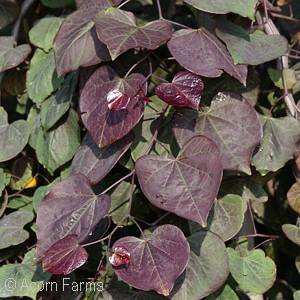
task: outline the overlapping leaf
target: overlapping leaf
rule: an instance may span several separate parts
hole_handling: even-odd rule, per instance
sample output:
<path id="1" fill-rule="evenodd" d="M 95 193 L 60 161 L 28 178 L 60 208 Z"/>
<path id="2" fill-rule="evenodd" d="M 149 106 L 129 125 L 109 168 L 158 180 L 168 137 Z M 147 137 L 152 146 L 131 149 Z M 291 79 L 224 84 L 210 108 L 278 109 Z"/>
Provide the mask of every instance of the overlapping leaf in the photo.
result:
<path id="1" fill-rule="evenodd" d="M 72 162 L 72 174 L 80 173 L 86 176 L 89 180 L 90 184 L 95 184 L 105 177 L 117 162 L 122 155 L 128 150 L 133 141 L 134 137 L 132 133 L 130 133 L 123 138 L 108 146 L 103 148 L 99 148 L 94 142 L 92 138 L 88 132 L 83 140 L 81 145 L 79 149 L 78 149 Z"/>
<path id="2" fill-rule="evenodd" d="M 185 106 L 193 108 L 198 109 L 204 86 L 203 82 L 199 76 L 188 71 L 181 71 L 175 75 L 171 83 L 162 83 L 157 86 L 155 90 L 156 95 L 161 99 L 167 103 L 171 105 L 178 106 Z"/>
<path id="3" fill-rule="evenodd" d="M 183 29 L 175 32 L 168 43 L 168 47 L 171 53 L 180 65 L 181 65 L 188 70 L 196 74 L 208 77 L 220 77 L 224 70 L 229 74 L 244 84 L 246 83 L 247 73 L 247 65 L 235 65 L 231 56 L 223 43 L 217 38 L 204 28 L 199 29 Z"/>
<path id="4" fill-rule="evenodd" d="M 90 133 L 95 143 L 100 147 L 105 147 L 124 137 L 138 122 L 141 118 L 143 114 L 145 104 L 140 94 L 146 94 L 147 89 L 147 85 L 145 82 L 145 77 L 141 74 L 134 73 L 123 79 L 118 77 L 111 67 L 103 66 L 96 70 L 86 83 L 81 93 L 79 105 L 81 114 L 82 121 L 84 125 Z M 118 90 L 129 97 L 130 99 L 128 106 L 124 109 L 114 111 L 110 111 L 108 107 L 107 96 L 110 91 L 115 89 Z"/>
<path id="5" fill-rule="evenodd" d="M 111 6 L 109 0 L 96 0 L 94 1 L 90 1 L 85 5 L 80 6 L 80 8 L 71 14 L 65 19 L 58 32 L 55 38 L 53 46 L 55 56 L 56 68 L 59 75 L 63 75 L 70 71 L 74 71 L 81 66 L 88 66 L 97 64 L 104 60 L 109 60 L 110 56 L 105 45 L 98 40 L 94 24 L 92 20 L 93 16 L 98 12 Z"/>
<path id="6" fill-rule="evenodd" d="M 18 15 L 19 11 L 19 7 L 17 1 L 15 0 L 2 0 L 0 4 L 0 29 L 13 22 Z"/>
<path id="7" fill-rule="evenodd" d="M 241 252 L 237 249 L 228 248 L 227 250 L 229 255 L 230 261 L 230 271 L 233 277 L 237 282 L 239 284 L 240 288 L 254 295 L 261 294 L 270 289 L 274 282 L 276 277 L 276 267 L 274 261 L 268 257 L 267 258 L 262 250 L 258 249 L 248 252 Z"/>
<path id="8" fill-rule="evenodd" d="M 273 118 L 259 115 L 263 129 L 263 138 L 258 151 L 253 158 L 252 163 L 261 174 L 264 175 L 269 171 L 276 171 L 285 165 L 288 160 L 293 158 L 293 154 L 297 149 L 297 143 L 300 138 L 300 126 L 298 121 L 293 118 L 289 116 L 280 118 Z"/>
<path id="9" fill-rule="evenodd" d="M 299 246 L 300 246 L 300 227 L 292 224 L 284 224 L 283 226 L 282 224 L 282 229 L 285 234 L 290 241 L 291 239 L 291 241 Z"/>
<path id="10" fill-rule="evenodd" d="M 9 160 L 17 155 L 24 148 L 28 141 L 30 130 L 28 124 L 25 120 L 20 120 L 16 121 L 11 124 L 8 124 L 7 119 L 7 114 L 5 110 L 0 106 L 0 161 L 5 161 Z"/>
<path id="11" fill-rule="evenodd" d="M 74 234 L 65 237 L 60 240 L 51 246 L 46 252 L 42 261 L 43 271 L 45 272 L 49 272 L 53 274 L 69 274 L 82 265 L 86 262 L 88 258 L 88 254 L 84 248 L 79 245 L 78 236 Z"/>
<path id="12" fill-rule="evenodd" d="M 15 211 L 3 217 L 0 221 L 0 238 L 1 240 L 0 249 L 4 249 L 13 245 L 17 245 L 23 242 L 29 238 L 29 233 L 23 229 L 24 225 L 25 225 L 33 220 L 34 216 L 32 212 L 20 211 Z"/>
<path id="13" fill-rule="evenodd" d="M 241 64 L 258 65 L 275 59 L 283 55 L 287 52 L 287 40 L 283 36 L 279 35 L 268 35 L 261 31 L 257 30 L 249 34 L 246 30 L 239 26 L 231 22 L 223 20 L 218 23 L 218 27 L 216 31 L 218 37 L 226 43 L 227 48 L 231 54 L 233 59 L 236 64 Z"/>
<path id="14" fill-rule="evenodd" d="M 207 300 L 239 300 L 238 296 L 237 295 L 231 287 L 227 284 L 224 285 L 224 286 L 214 293 L 205 298 Z"/>
<path id="15" fill-rule="evenodd" d="M 110 206 L 110 197 L 107 195 L 102 195 L 96 196 L 92 190 L 86 177 L 81 174 L 76 174 L 63 180 L 53 187 L 47 194 L 40 206 L 37 217 L 36 228 L 38 243 L 36 256 L 38 259 L 42 258 L 46 251 L 55 243 L 68 235 L 74 234 L 78 235 L 79 242 L 82 242 L 92 231 L 96 224 L 108 213 Z"/>
<path id="16" fill-rule="evenodd" d="M 116 8 L 110 8 L 105 11 L 102 11 L 96 15 L 93 19 L 94 20 L 98 36 L 101 41 L 106 44 L 113 60 L 117 58 L 121 54 L 132 48 L 145 48 L 151 50 L 157 49 L 163 41 L 170 39 L 172 32 L 172 27 L 166 22 L 162 20 L 158 20 L 150 22 L 143 26 L 138 26 L 137 21 L 133 13 Z"/>
<path id="17" fill-rule="evenodd" d="M 187 3 L 200 10 L 201 10 L 212 13 L 221 14 L 225 14 L 230 12 L 238 14 L 244 17 L 248 17 L 253 20 L 254 20 L 254 16 L 255 8 L 257 1 L 258 0 L 236 0 L 234 4 L 234 6 L 231 0 L 200 0 L 202 1 L 194 0 L 185 0 L 183 1 Z"/>
<path id="18" fill-rule="evenodd" d="M 201 224 L 202 226 L 206 226 L 207 217 L 212 206 L 220 185 L 222 174 L 222 166 L 220 154 L 218 148 L 214 142 L 203 136 L 195 136 L 186 142 L 176 159 L 171 159 L 162 157 L 155 155 L 149 155 L 143 156 L 136 161 L 136 173 L 143 192 L 149 201 L 156 206 L 160 208 Z"/>
<path id="19" fill-rule="evenodd" d="M 235 100 L 230 100 L 226 101 L 213 101 L 208 112 L 198 112 L 191 110 L 183 109 L 174 116 L 173 127 L 174 134 L 179 145 L 184 145 L 187 140 L 192 136 L 196 134 L 204 135 L 213 140 L 218 146 L 220 150 L 224 169 L 233 170 L 238 170 L 250 174 L 250 164 L 254 150 L 261 140 L 262 136 L 262 127 L 255 109 L 248 103 Z"/>
<path id="20" fill-rule="evenodd" d="M 119 246 L 124 247 L 130 252 L 130 261 L 128 267 L 124 265 L 119 267 L 114 268 L 116 273 L 120 279 L 136 288 L 146 291 L 154 290 L 163 295 L 168 296 L 174 285 L 176 279 L 186 268 L 189 256 L 190 248 L 187 240 L 179 228 L 173 225 L 162 225 L 156 229 L 153 233 L 145 239 L 141 239 L 129 236 L 117 240 L 113 246 L 112 250 Z M 172 256 L 172 253 L 177 254 Z"/>
<path id="21" fill-rule="evenodd" d="M 292 186 L 289 190 L 287 194 L 287 199 L 291 208 L 297 213 L 300 214 L 300 184 L 296 182 Z"/>
<path id="22" fill-rule="evenodd" d="M 30 46 L 26 44 L 14 47 L 14 37 L 8 36 L 1 36 L 0 39 L 0 72 L 1 72 L 19 65 L 21 63 L 26 59 L 29 54 L 30 54 L 31 50 Z"/>
<path id="23" fill-rule="evenodd" d="M 196 232 L 188 238 L 191 250 L 188 264 L 186 270 L 179 278 L 171 295 L 171 300 L 201 299 L 219 289 L 223 285 L 229 274 L 229 259 L 224 242 L 216 235 L 208 231 Z"/>

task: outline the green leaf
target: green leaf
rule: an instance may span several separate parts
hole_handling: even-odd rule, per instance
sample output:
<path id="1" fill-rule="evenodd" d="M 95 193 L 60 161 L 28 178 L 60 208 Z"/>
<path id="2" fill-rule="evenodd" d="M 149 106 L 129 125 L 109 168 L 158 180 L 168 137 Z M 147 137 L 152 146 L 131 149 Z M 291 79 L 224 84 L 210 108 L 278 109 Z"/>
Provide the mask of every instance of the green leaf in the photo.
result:
<path id="1" fill-rule="evenodd" d="M 295 264 L 299 274 L 300 276 L 300 254 L 298 254 L 297 258 L 296 256 Z"/>
<path id="2" fill-rule="evenodd" d="M 287 40 L 283 36 L 279 35 L 268 35 L 261 31 L 257 30 L 250 34 L 243 28 L 230 22 L 223 19 L 217 24 L 219 24 L 216 32 L 219 38 L 224 41 L 228 49 L 231 54 L 233 59 L 236 64 L 240 64 L 257 65 L 273 60 L 287 53 Z"/>
<path id="3" fill-rule="evenodd" d="M 236 294 L 232 288 L 228 285 L 226 284 L 216 292 L 211 295 L 210 295 L 204 299 L 207 300 L 239 300 L 238 296 Z"/>
<path id="4" fill-rule="evenodd" d="M 15 1 L 17 0 L 2 0 L 0 3 L 0 29 L 1 29 L 9 24 L 13 22 L 18 15 L 19 13 L 19 7 L 17 2 Z"/>
<path id="5" fill-rule="evenodd" d="M 12 169 L 12 176 L 10 185 L 13 189 L 17 190 L 21 190 L 25 188 L 30 182 L 33 178 L 33 160 L 23 156 L 14 161 Z"/>
<path id="6" fill-rule="evenodd" d="M 75 4 L 74 0 L 41 0 L 42 3 L 46 6 L 52 8 L 62 8 L 71 7 L 75 7 Z"/>
<path id="7" fill-rule="evenodd" d="M 300 184 L 297 182 L 292 185 L 292 186 L 289 190 L 287 194 L 287 199 L 290 206 L 296 213 L 300 214 Z"/>
<path id="8" fill-rule="evenodd" d="M 28 123 L 24 120 L 18 120 L 11 124 L 8 124 L 7 119 L 7 112 L 1 106 L 0 109 L 0 161 L 5 161 L 9 160 L 14 157 L 22 151 L 28 141 L 29 135 L 29 128 Z"/>
<path id="9" fill-rule="evenodd" d="M 27 73 L 26 85 L 29 97 L 39 106 L 49 95 L 59 87 L 63 80 L 63 78 L 58 78 L 57 74 L 55 70 L 54 60 L 54 56 L 53 51 L 46 53 L 38 48 L 34 54 L 31 60 L 29 69 Z"/>
<path id="10" fill-rule="evenodd" d="M 294 300 L 300 300 L 300 290 L 296 291 L 293 293 L 293 296 Z"/>
<path id="11" fill-rule="evenodd" d="M 78 116 L 76 112 L 72 108 L 67 116 L 61 120 L 49 131 L 45 133 L 41 128 L 38 134 L 37 143 L 37 149 L 36 149 L 38 161 L 51 173 L 52 173 L 59 167 L 70 160 L 71 160 L 80 144 L 80 128 L 78 124 Z"/>
<path id="12" fill-rule="evenodd" d="M 177 279 L 177 283 L 172 291 L 171 296 L 171 300 L 201 299 L 215 291 L 223 285 L 228 276 L 229 271 L 228 258 L 224 242 L 216 235 L 208 231 L 196 232 L 191 236 L 188 239 L 191 249 L 189 261 L 185 272 Z"/>
<path id="13" fill-rule="evenodd" d="M 263 128 L 263 138 L 260 144 L 258 152 L 253 157 L 252 163 L 256 168 L 263 176 L 267 174 L 268 171 L 272 171 L 274 172 L 283 167 L 288 160 L 293 158 L 293 154 L 297 149 L 297 143 L 300 137 L 300 126 L 298 121 L 293 118 L 289 116 L 280 118 L 273 118 L 259 115 Z"/>
<path id="14" fill-rule="evenodd" d="M 10 199 L 9 203 L 8 203 L 7 207 L 12 209 L 16 209 L 20 211 L 26 211 L 33 212 L 32 198 L 27 198 L 20 196 L 22 197 L 17 197 Z"/>
<path id="15" fill-rule="evenodd" d="M 58 31 L 58 30 L 64 19 L 64 18 L 61 17 L 47 16 L 42 19 L 38 20 L 29 32 L 29 34 L 30 42 L 37 47 L 42 48 L 45 52 L 49 52 L 49 51 L 52 47 L 53 41 Z"/>
<path id="16" fill-rule="evenodd" d="M 295 71 L 291 69 L 278 70 L 270 68 L 268 68 L 268 72 L 269 76 L 274 83 L 276 87 L 281 88 L 279 89 L 284 89 L 283 78 L 283 71 L 284 73 L 284 74 L 287 86 L 288 89 L 292 89 L 297 82 L 296 75 Z"/>
<path id="17" fill-rule="evenodd" d="M 31 212 L 23 211 L 17 211 L 4 216 L 0 221 L 0 241 L 1 239 L 0 249 L 4 249 L 13 245 L 17 245 L 23 242 L 29 238 L 29 233 L 22 229 L 24 225 L 32 221 L 35 215 Z"/>
<path id="18" fill-rule="evenodd" d="M 1 196 L 4 189 L 6 185 L 6 177 L 3 169 L 1 167 L 0 169 L 0 196 Z M 1 217 L 1 213 L 0 215 Z"/>
<path id="19" fill-rule="evenodd" d="M 31 50 L 30 46 L 26 44 L 15 47 L 14 46 L 15 40 L 14 42 L 14 37 L 6 36 L 0 36 L 0 72 L 4 71 L 8 69 L 13 68 L 17 66 L 23 62 L 27 57 L 30 54 Z"/>
<path id="20" fill-rule="evenodd" d="M 70 106 L 70 102 L 72 98 L 77 81 L 78 77 L 78 72 L 73 72 L 68 75 L 62 85 L 58 90 L 55 95 L 50 97 L 42 103 L 41 108 L 41 120 L 43 128 L 46 130 L 50 129 L 68 110 Z"/>
<path id="21" fill-rule="evenodd" d="M 36 148 L 38 133 L 40 130 L 41 126 L 41 122 L 40 109 L 35 105 L 33 106 L 32 106 L 27 117 L 27 121 L 29 125 L 30 131 L 29 141 L 28 141 L 30 146 L 35 149 L 37 149 Z"/>
<path id="22" fill-rule="evenodd" d="M 6 191 L 5 190 L 4 196 L 3 194 L 0 198 L 0 218 L 3 215 L 6 209 L 8 202 L 8 195 Z"/>
<path id="23" fill-rule="evenodd" d="M 290 240 L 294 243 L 300 246 L 300 228 L 298 226 L 290 224 L 284 224 L 283 226 L 282 224 L 282 229 L 285 234 L 289 240 Z"/>
<path id="24" fill-rule="evenodd" d="M 238 247 L 237 250 L 231 248 L 227 248 L 230 260 L 230 271 L 233 277 L 237 282 L 242 290 L 249 292 L 254 295 L 263 293 L 271 288 L 276 278 L 276 266 L 273 260 L 265 256 L 265 254 L 262 250 L 258 249 L 248 252 L 239 253 Z"/>
<path id="25" fill-rule="evenodd" d="M 200 10 L 201 10 L 212 13 L 221 14 L 225 14 L 230 12 L 238 14 L 244 17 L 248 17 L 254 21 L 254 17 L 255 7 L 257 3 L 257 0 L 236 0 L 233 5 L 232 1 L 230 0 L 200 0 L 202 1 L 196 0 L 185 0 L 183 1 L 187 3 Z"/>
<path id="26" fill-rule="evenodd" d="M 0 268 L 0 282 L 5 284 L 0 284 L 0 297 L 22 297 L 26 296 L 36 300 L 36 295 L 46 282 L 51 278 L 52 274 L 48 273 L 43 273 L 41 265 L 34 265 L 34 259 L 35 249 L 33 249 L 26 254 L 22 263 L 20 264 L 9 264 L 5 265 Z"/>

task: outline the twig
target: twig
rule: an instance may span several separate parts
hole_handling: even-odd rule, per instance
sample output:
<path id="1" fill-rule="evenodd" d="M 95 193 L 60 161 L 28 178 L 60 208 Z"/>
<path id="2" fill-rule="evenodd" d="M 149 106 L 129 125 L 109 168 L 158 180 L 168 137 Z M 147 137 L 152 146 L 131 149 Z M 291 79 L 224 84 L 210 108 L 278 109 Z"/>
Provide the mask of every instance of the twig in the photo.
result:
<path id="1" fill-rule="evenodd" d="M 271 16 L 277 18 L 288 20 L 297 24 L 300 24 L 300 20 L 292 17 L 290 16 L 288 16 L 272 12 L 270 12 Z"/>
<path id="2" fill-rule="evenodd" d="M 100 194 L 102 195 L 106 193 L 121 182 L 128 178 L 129 177 L 133 175 L 134 171 L 131 172 L 120 179 L 106 189 Z"/>
<path id="3" fill-rule="evenodd" d="M 272 235 L 262 234 L 256 233 L 254 234 L 243 235 L 235 237 L 235 239 L 248 238 L 257 237 L 261 237 L 271 239 L 277 239 L 281 237 L 278 235 Z"/>
<path id="4" fill-rule="evenodd" d="M 132 0 L 127 0 L 125 1 L 118 6 L 119 9 L 123 6 L 130 2 Z"/>
<path id="5" fill-rule="evenodd" d="M 163 18 L 162 11 L 161 7 L 160 0 L 156 0 L 158 10 L 159 18 L 160 19 L 162 20 Z"/>
<path id="6" fill-rule="evenodd" d="M 257 233 L 257 229 L 256 228 L 253 214 L 251 204 L 249 199 L 247 202 L 250 216 L 253 228 L 253 231 L 255 235 Z"/>
<path id="7" fill-rule="evenodd" d="M 142 62 L 148 58 L 149 54 L 147 54 L 147 55 L 134 64 L 128 71 L 125 76 L 125 78 L 129 76 L 129 75 L 132 71 L 134 68 L 135 68 Z"/>

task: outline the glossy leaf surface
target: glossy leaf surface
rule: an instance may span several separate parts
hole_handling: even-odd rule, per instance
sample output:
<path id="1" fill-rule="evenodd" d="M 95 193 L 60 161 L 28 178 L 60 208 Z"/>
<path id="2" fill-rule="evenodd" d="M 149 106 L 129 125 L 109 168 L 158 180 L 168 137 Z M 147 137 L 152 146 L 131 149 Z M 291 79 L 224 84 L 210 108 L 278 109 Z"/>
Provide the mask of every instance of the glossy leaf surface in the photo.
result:
<path id="1" fill-rule="evenodd" d="M 171 39 L 168 43 L 168 47 L 171 53 L 178 62 L 181 65 L 188 70 L 196 74 L 208 77 L 218 77 L 222 75 L 223 70 L 244 84 L 246 83 L 247 73 L 247 66 L 243 65 L 235 65 L 231 57 L 224 44 L 207 30 L 203 27 L 199 29 L 184 29 L 177 31 L 173 34 Z"/>
<path id="2" fill-rule="evenodd" d="M 1 241 L 0 245 L 0 249 L 4 249 L 13 245 L 17 245 L 23 242 L 29 238 L 29 233 L 23 229 L 24 225 L 25 225 L 33 220 L 34 216 L 32 212 L 20 211 L 15 211 L 3 217 L 0 221 L 0 237 Z"/>
<path id="3" fill-rule="evenodd" d="M 298 121 L 289 116 L 280 118 L 273 118 L 259 115 L 263 128 L 263 138 L 257 152 L 253 158 L 252 163 L 261 174 L 264 175 L 269 171 L 276 171 L 285 165 L 288 160 L 293 158 L 293 154 L 298 149 L 296 144 L 300 138 L 300 126 Z"/>
<path id="4" fill-rule="evenodd" d="M 196 134 L 204 135 L 213 140 L 218 146 L 220 150 L 224 169 L 231 170 L 238 170 L 250 174 L 250 164 L 255 147 L 260 143 L 262 136 L 262 128 L 257 114 L 253 107 L 246 103 L 235 100 L 227 101 L 212 101 L 210 109 L 206 112 L 199 112 L 185 109 L 181 110 L 174 116 L 173 125 L 173 131 L 179 145 L 184 145 L 187 140 L 192 136 Z"/>
<path id="5" fill-rule="evenodd" d="M 90 133 L 95 143 L 100 147 L 106 147 L 125 136 L 138 122 L 141 118 L 143 114 L 145 104 L 140 94 L 142 93 L 146 94 L 147 86 L 144 76 L 141 74 L 134 73 L 123 79 L 116 75 L 112 68 L 104 66 L 96 70 L 86 83 L 81 94 L 79 103 L 82 121 L 84 125 Z M 115 89 L 119 89 L 122 93 L 127 95 L 130 99 L 128 106 L 124 109 L 115 111 L 110 111 L 108 107 L 107 98 L 108 93 Z"/>
<path id="6" fill-rule="evenodd" d="M 191 236 L 188 239 L 191 249 L 189 261 L 185 271 L 178 279 L 174 289 L 172 292 L 171 300 L 201 299 L 220 288 L 228 277 L 229 273 L 229 259 L 224 242 L 216 235 L 208 231 L 196 232 Z"/>
<path id="7" fill-rule="evenodd" d="M 193 108 L 198 109 L 201 98 L 203 92 L 204 86 L 203 82 L 199 76 L 188 71 L 181 71 L 175 75 L 171 83 L 162 83 L 157 86 L 155 90 L 156 95 L 161 99 L 167 103 L 171 105 L 178 106 L 185 106 Z"/>
<path id="8" fill-rule="evenodd" d="M 89 180 L 90 184 L 95 184 L 105 177 L 117 162 L 122 155 L 127 151 L 132 143 L 134 138 L 133 134 L 129 134 L 123 138 L 108 146 L 103 148 L 99 148 L 94 142 L 92 138 L 88 132 L 83 140 L 81 145 L 77 151 L 74 158 L 72 162 L 72 174 L 80 173 L 86 176 Z"/>
<path id="9" fill-rule="evenodd" d="M 120 279 L 136 288 L 146 291 L 154 290 L 163 295 L 168 296 L 173 287 L 175 280 L 184 270 L 187 264 L 189 255 L 190 248 L 187 240 L 179 228 L 173 225 L 162 225 L 155 230 L 147 239 L 141 239 L 129 236 L 120 239 L 115 242 L 112 248 L 113 252 L 116 247 L 122 246 L 126 248 L 130 254 L 130 261 L 128 267 L 124 265 L 113 269 Z M 170 255 L 170 253 L 176 253 L 176 256 Z"/>
<path id="10" fill-rule="evenodd" d="M 70 71 L 74 71 L 81 66 L 88 66 L 97 64 L 104 60 L 109 60 L 110 56 L 105 45 L 98 40 L 92 19 L 94 15 L 98 12 L 111 6 L 109 0 L 99 0 L 95 1 L 89 1 L 88 5 L 83 5 L 77 10 L 68 16 L 64 21 L 60 28 L 58 33 L 55 38 L 53 46 L 55 57 L 57 71 L 59 75 L 63 75 Z"/>
<path id="11" fill-rule="evenodd" d="M 107 213 L 110 207 L 110 197 L 107 195 L 95 195 L 90 186 L 88 180 L 84 175 L 76 174 L 63 180 L 50 189 L 43 200 L 38 211 L 36 226 L 37 232 L 38 243 L 36 256 L 39 260 L 51 246 L 58 241 L 68 235 L 76 234 L 80 243 L 86 239 L 96 225 Z"/>
<path id="12" fill-rule="evenodd" d="M 8 119 L 7 112 L 0 106 L 0 162 L 9 160 L 14 157 L 20 152 L 21 152 L 27 143 L 29 138 L 30 130 L 28 124 L 25 120 L 18 120 L 12 123 L 13 124 L 8 124 L 7 117 Z"/>
<path id="13" fill-rule="evenodd" d="M 171 159 L 153 155 L 142 156 L 136 163 L 136 173 L 143 192 L 149 201 L 154 205 L 160 208 L 201 224 L 202 226 L 206 226 L 207 218 L 219 188 L 222 176 L 222 165 L 219 151 L 215 143 L 209 139 L 203 136 L 195 136 L 186 142 L 176 159 Z"/>
<path id="14" fill-rule="evenodd" d="M 69 274 L 82 265 L 86 262 L 88 258 L 88 254 L 84 248 L 79 245 L 78 236 L 73 234 L 74 235 L 69 235 L 63 238 L 51 246 L 46 252 L 42 261 L 43 271 L 45 272 L 49 272 L 53 274 Z"/>
<path id="15" fill-rule="evenodd" d="M 29 54 L 30 54 L 31 50 L 30 46 L 26 44 L 14 47 L 14 38 L 9 36 L 1 36 L 0 39 L 0 72 L 1 72 L 19 65 L 21 63 L 26 59 Z"/>

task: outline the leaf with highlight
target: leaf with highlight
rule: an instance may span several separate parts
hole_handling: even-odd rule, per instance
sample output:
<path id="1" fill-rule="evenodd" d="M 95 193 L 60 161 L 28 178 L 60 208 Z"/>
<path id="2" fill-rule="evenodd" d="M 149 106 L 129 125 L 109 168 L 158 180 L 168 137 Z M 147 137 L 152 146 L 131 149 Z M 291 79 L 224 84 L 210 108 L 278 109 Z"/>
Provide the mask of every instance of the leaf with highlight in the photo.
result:
<path id="1" fill-rule="evenodd" d="M 188 70 L 196 74 L 208 77 L 218 77 L 222 75 L 222 69 L 245 85 L 247 77 L 247 65 L 235 65 L 231 56 L 223 43 L 203 27 L 199 29 L 184 29 L 177 31 L 173 34 L 171 39 L 168 43 L 168 47 L 171 53 L 180 65 L 181 65 Z"/>
<path id="2" fill-rule="evenodd" d="M 282 229 L 288 239 L 299 246 L 300 246 L 300 227 L 292 224 L 284 224 L 283 226 L 282 224 Z"/>
<path id="3" fill-rule="evenodd" d="M 94 20 L 98 36 L 101 41 L 106 44 L 109 50 L 109 51 L 113 61 L 121 54 L 132 48 L 144 48 L 151 50 L 158 48 L 161 43 L 171 38 L 172 34 L 172 27 L 166 22 L 162 20 L 158 20 L 150 22 L 143 26 L 138 26 L 137 21 L 133 13 L 116 8 L 110 8 L 105 11 L 102 11 L 96 15 L 93 19 Z"/>
<path id="4" fill-rule="evenodd" d="M 222 176 L 222 165 L 219 150 L 215 143 L 211 140 L 203 136 L 195 136 L 186 142 L 176 159 L 171 159 L 162 157 L 155 155 L 149 155 L 143 156 L 136 161 L 136 173 L 143 192 L 149 201 L 154 205 L 160 208 L 174 213 L 187 219 L 192 220 L 206 227 L 206 224 L 208 215 L 218 191 Z"/>
<path id="5" fill-rule="evenodd" d="M 89 235 L 100 220 L 108 213 L 110 206 L 110 198 L 108 194 L 100 195 L 95 195 L 89 184 L 88 180 L 83 174 L 75 174 L 61 181 L 50 189 L 44 198 L 39 208 L 37 216 L 36 229 L 38 242 L 36 255 L 37 259 L 41 259 L 45 253 L 52 245 L 68 235 L 77 234 L 79 242 L 84 241 Z"/>
<path id="6" fill-rule="evenodd" d="M 300 184 L 296 182 L 292 186 L 289 190 L 287 194 L 287 199 L 291 208 L 297 213 L 300 214 Z"/>

